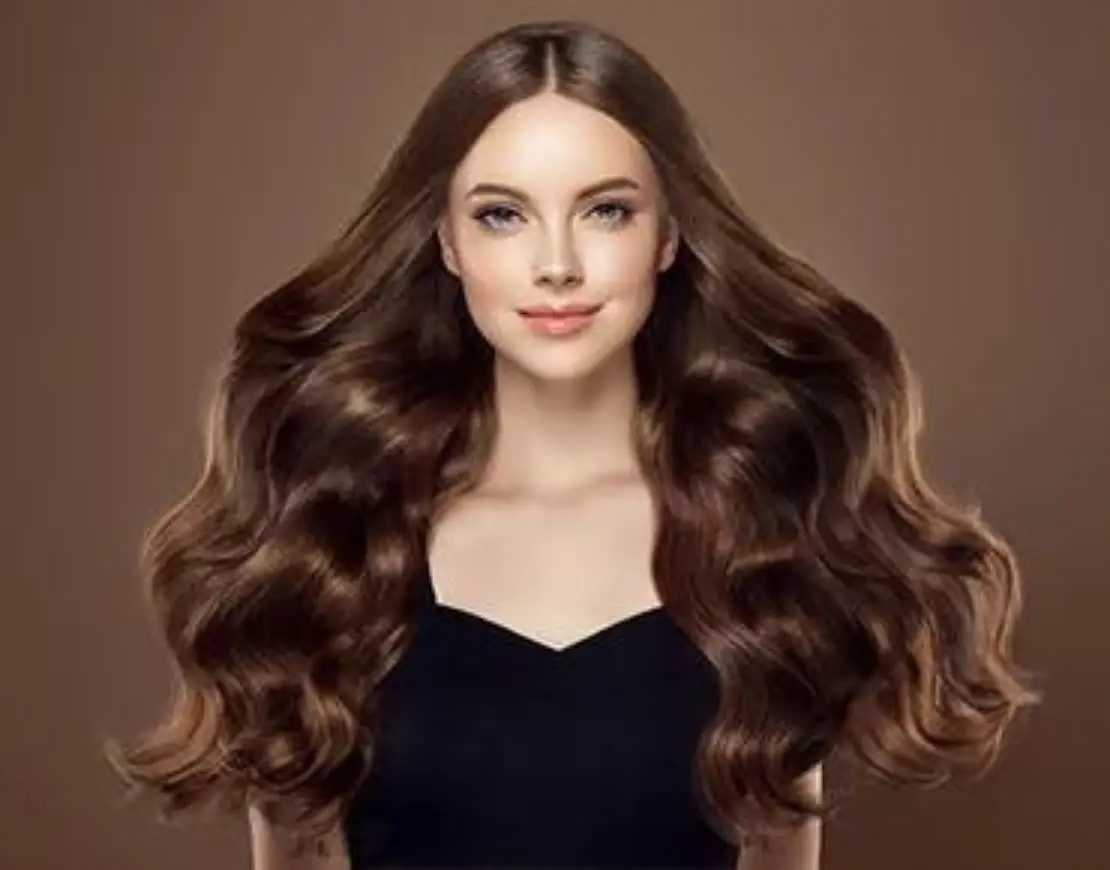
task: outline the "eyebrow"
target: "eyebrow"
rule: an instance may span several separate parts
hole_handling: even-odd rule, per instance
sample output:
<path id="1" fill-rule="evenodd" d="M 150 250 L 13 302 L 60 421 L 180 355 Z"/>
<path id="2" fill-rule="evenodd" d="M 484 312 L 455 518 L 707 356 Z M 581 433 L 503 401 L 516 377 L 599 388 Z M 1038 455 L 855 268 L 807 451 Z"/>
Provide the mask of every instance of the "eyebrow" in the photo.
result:
<path id="1" fill-rule="evenodd" d="M 639 190 L 642 186 L 633 179 L 626 177 L 610 177 L 590 185 L 582 190 L 576 195 L 575 200 L 580 201 L 602 193 L 618 190 Z M 507 185 L 485 182 L 474 185 L 467 193 L 466 199 L 480 195 L 493 195 L 506 196 L 521 201 L 527 202 L 531 199 L 525 192 Z"/>

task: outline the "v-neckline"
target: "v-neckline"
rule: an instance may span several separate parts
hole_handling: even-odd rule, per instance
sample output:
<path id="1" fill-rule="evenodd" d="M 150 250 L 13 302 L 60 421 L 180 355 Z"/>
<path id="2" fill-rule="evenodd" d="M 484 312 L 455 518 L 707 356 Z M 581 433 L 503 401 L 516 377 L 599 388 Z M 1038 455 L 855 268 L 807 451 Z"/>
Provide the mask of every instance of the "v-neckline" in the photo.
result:
<path id="1" fill-rule="evenodd" d="M 655 605 L 628 615 L 607 624 L 561 646 L 555 646 L 547 642 L 526 634 L 515 628 L 482 615 L 435 599 L 432 604 L 436 611 L 464 620 L 509 640 L 537 650 L 546 655 L 554 657 L 566 657 L 579 650 L 599 644 L 640 623 L 665 614 L 662 605 Z"/>
<path id="2" fill-rule="evenodd" d="M 599 627 L 578 638 L 560 646 L 556 646 L 508 625 L 481 614 L 441 601 L 435 588 L 430 566 L 426 559 L 420 571 L 419 581 L 422 585 L 426 599 L 435 612 L 456 618 L 508 640 L 554 658 L 568 657 L 573 653 L 601 644 L 642 623 L 650 622 L 666 613 L 664 606 L 660 603 L 634 612 Z"/>

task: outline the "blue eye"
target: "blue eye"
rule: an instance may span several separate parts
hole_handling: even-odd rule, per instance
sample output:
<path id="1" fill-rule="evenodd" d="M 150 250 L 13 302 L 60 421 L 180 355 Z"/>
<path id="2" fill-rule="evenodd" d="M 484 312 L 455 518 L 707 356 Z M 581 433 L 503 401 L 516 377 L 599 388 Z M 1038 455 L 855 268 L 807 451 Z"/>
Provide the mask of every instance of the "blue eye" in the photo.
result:
<path id="1" fill-rule="evenodd" d="M 614 200 L 597 203 L 590 210 L 590 214 L 597 214 L 604 223 L 611 225 L 622 225 L 630 219 L 634 210 L 626 203 Z"/>
<path id="2" fill-rule="evenodd" d="M 520 216 L 518 210 L 502 205 L 485 206 L 472 215 L 480 224 L 490 229 L 499 229 L 504 228 L 502 224 Z"/>
<path id="3" fill-rule="evenodd" d="M 512 224 L 523 219 L 521 212 L 513 206 L 499 204 L 484 206 L 473 213 L 472 217 L 484 228 L 496 232 L 509 229 Z M 632 217 L 634 210 L 628 203 L 616 200 L 609 200 L 592 204 L 586 216 L 598 218 L 607 228 L 616 228 L 625 225 Z"/>

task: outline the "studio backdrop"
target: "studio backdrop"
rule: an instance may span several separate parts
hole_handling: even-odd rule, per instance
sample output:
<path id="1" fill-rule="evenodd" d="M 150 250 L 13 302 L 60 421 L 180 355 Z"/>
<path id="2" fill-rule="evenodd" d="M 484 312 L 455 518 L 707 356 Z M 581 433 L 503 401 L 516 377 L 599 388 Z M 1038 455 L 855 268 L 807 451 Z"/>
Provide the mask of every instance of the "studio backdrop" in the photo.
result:
<path id="1" fill-rule="evenodd" d="M 163 710 L 170 674 L 141 593 L 135 562 L 149 522 L 184 493 L 199 472 L 201 408 L 237 315 L 303 266 L 356 211 L 383 159 L 450 59 L 493 30 L 528 18 L 579 17 L 613 31 L 650 57 L 680 93 L 744 208 L 771 236 L 880 315 L 903 343 L 925 390 L 925 458 L 942 484 L 976 502 L 1019 554 L 1027 594 L 1017 656 L 1036 673 L 1045 701 L 1020 720 L 989 778 L 924 794 L 863 786 L 825 828 L 825 866 L 831 870 L 1093 870 L 1110 866 L 1106 848 L 1110 655 L 1110 287 L 1104 262 L 1110 203 L 1110 4 L 1096 0 L 842 0 L 525 3 L 507 0 L 373 2 L 369 0 L 190 2 L 13 0 L 0 7 L 0 191 L 0 520 L 4 604 L 0 609 L 0 866 L 12 870 L 185 870 L 250 866 L 243 819 L 160 825 L 147 802 L 127 803 L 101 751 L 105 737 L 131 738 Z"/>

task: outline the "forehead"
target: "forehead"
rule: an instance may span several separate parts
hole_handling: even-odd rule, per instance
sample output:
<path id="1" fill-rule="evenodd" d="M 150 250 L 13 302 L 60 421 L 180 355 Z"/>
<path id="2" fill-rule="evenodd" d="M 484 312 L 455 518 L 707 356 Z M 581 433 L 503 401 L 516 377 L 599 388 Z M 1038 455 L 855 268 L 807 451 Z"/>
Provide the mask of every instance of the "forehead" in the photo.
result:
<path id="1" fill-rule="evenodd" d="M 477 182 L 495 182 L 521 187 L 538 196 L 548 193 L 555 195 L 586 187 L 601 177 L 620 175 L 628 176 L 650 188 L 654 178 L 652 163 L 645 149 L 625 128 L 606 114 L 554 93 L 545 93 L 514 104 L 493 120 L 476 141 L 453 175 L 453 189 L 463 192 Z"/>

